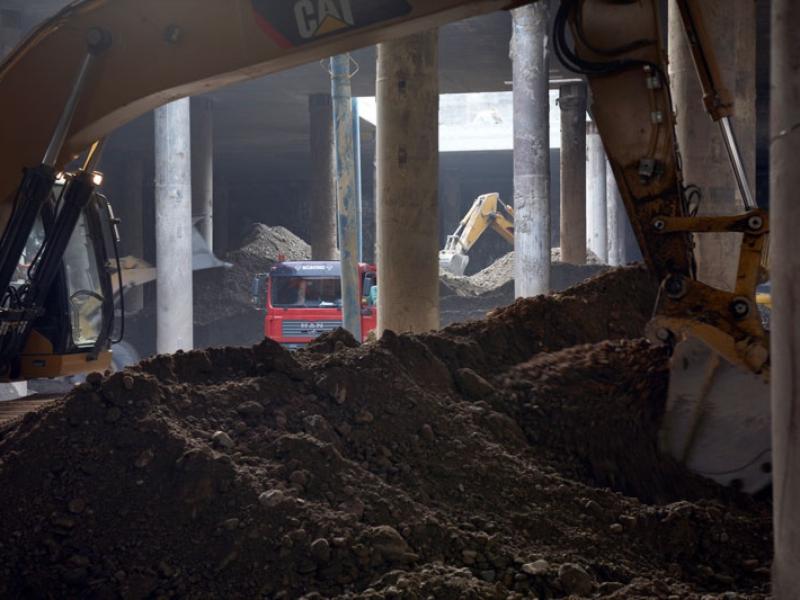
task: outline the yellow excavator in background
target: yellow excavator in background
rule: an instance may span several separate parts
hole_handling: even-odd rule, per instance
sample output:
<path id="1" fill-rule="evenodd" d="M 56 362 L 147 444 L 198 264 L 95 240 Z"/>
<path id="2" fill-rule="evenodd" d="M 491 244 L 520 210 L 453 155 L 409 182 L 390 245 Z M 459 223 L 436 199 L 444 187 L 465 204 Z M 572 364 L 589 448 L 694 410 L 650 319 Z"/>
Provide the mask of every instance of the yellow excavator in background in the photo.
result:
<path id="1" fill-rule="evenodd" d="M 13 380 L 62 375 L 107 366 L 113 323 L 113 294 L 104 246 L 113 242 L 113 217 L 96 190 L 101 178 L 95 171 L 103 140 L 118 127 L 167 102 L 471 16 L 530 3 L 525 0 L 190 0 L 84 0 L 75 2 L 37 29 L 0 66 L 0 264 L 0 379 Z M 553 48 L 564 65 L 587 79 L 593 99 L 592 112 L 647 266 L 662 284 L 649 331 L 651 338 L 674 348 L 663 447 L 698 473 L 752 492 L 769 483 L 770 447 L 768 384 L 770 368 L 768 336 L 759 319 L 755 298 L 769 225 L 767 213 L 756 206 L 748 187 L 731 124 L 733 103 L 720 78 L 709 39 L 703 27 L 701 0 L 676 0 L 690 41 L 708 112 L 720 124 L 745 206 L 740 215 L 696 217 L 683 181 L 674 130 L 674 116 L 659 29 L 659 1 L 561 0 L 552 35 Z M 692 235 L 707 231 L 744 234 L 735 291 L 713 289 L 697 280 Z M 83 306 L 99 304 L 105 316 L 92 331 L 83 331 Z M 80 155 L 83 165 L 66 174 L 67 183 L 57 198 L 52 193 L 57 174 Z"/>
<path id="2" fill-rule="evenodd" d="M 448 236 L 444 249 L 439 252 L 439 263 L 440 269 L 458 276 L 463 276 L 469 263 L 468 253 L 480 237 L 490 228 L 496 232 L 513 247 L 514 243 L 513 208 L 502 201 L 498 193 L 490 193 L 478 197 L 460 222 L 454 233 Z"/>

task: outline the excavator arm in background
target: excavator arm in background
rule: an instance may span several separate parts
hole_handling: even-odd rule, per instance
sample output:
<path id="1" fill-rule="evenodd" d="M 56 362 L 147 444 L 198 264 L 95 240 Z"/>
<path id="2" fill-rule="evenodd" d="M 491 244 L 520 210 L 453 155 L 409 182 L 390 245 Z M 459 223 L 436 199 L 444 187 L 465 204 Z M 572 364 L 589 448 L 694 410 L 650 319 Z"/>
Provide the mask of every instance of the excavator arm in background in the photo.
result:
<path id="1" fill-rule="evenodd" d="M 469 261 L 468 252 L 487 229 L 491 228 L 514 248 L 514 213 L 513 208 L 503 202 L 497 193 L 490 193 L 478 197 L 461 221 L 453 234 L 448 236 L 445 247 L 439 254 L 439 268 L 461 277 L 465 271 Z"/>
<path id="2" fill-rule="evenodd" d="M 587 77 L 593 100 L 591 110 L 646 263 L 661 282 L 659 298 L 648 332 L 653 340 L 673 347 L 670 383 L 661 446 L 696 472 L 752 492 L 768 484 L 770 476 L 769 363 L 769 337 L 762 324 L 755 300 L 769 225 L 767 212 L 757 208 L 751 197 L 731 126 L 732 100 L 721 80 L 712 45 L 703 26 L 701 1 L 677 0 L 711 117 L 720 123 L 745 206 L 741 214 L 715 217 L 698 216 L 682 177 L 675 133 L 675 119 L 659 28 L 658 2 L 613 2 L 606 0 L 562 0 L 554 25 L 554 48 L 565 66 Z M 743 233 L 736 285 L 733 291 L 715 289 L 696 279 L 692 236 L 709 232 Z"/>

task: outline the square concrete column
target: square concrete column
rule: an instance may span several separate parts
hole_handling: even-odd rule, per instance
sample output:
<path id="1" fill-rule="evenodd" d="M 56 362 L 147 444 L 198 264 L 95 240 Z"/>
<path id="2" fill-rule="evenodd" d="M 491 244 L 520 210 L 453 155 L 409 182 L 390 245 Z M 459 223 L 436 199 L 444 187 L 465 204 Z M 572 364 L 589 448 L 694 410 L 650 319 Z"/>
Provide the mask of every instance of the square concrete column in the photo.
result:
<path id="1" fill-rule="evenodd" d="M 800 4 L 794 0 L 772 0 L 771 107 L 771 227 L 772 243 L 771 264 L 773 308 L 771 318 L 772 399 L 774 536 L 775 549 L 772 592 L 776 600 L 793 600 L 800 597 L 800 319 L 798 315 L 800 294 L 800 207 L 797 196 L 800 185 L 800 170 L 797 165 L 800 154 L 800 73 L 800 37 L 797 33 L 800 26 Z"/>
<path id="2" fill-rule="evenodd" d="M 586 264 L 586 128 L 587 94 L 586 85 L 581 82 L 562 85 L 559 94 L 559 105 L 561 113 L 561 165 L 560 186 L 561 200 L 560 231 L 561 262 L 573 264 Z"/>
<path id="3" fill-rule="evenodd" d="M 677 116 L 676 131 L 682 162 L 684 184 L 698 186 L 703 195 L 698 215 L 730 215 L 744 209 L 731 168 L 724 141 L 718 126 L 705 111 L 702 92 L 676 0 L 669 0 L 669 78 Z M 749 181 L 754 182 L 755 138 L 755 21 L 753 0 L 705 0 L 701 4 L 706 28 L 717 49 L 716 56 L 723 83 L 734 93 L 736 105 L 733 122 Z M 709 285 L 731 291 L 735 283 L 741 235 L 728 233 L 696 235 L 696 254 L 698 265 L 698 278 Z M 737 63 L 744 69 L 739 73 Z"/>
<path id="4" fill-rule="evenodd" d="M 313 260 L 334 260 L 338 258 L 337 243 L 337 198 L 334 172 L 335 166 L 332 99 L 330 94 L 314 94 L 309 97 L 310 141 L 311 199 L 309 215 L 309 224 L 310 234 L 308 242 L 311 246 Z"/>

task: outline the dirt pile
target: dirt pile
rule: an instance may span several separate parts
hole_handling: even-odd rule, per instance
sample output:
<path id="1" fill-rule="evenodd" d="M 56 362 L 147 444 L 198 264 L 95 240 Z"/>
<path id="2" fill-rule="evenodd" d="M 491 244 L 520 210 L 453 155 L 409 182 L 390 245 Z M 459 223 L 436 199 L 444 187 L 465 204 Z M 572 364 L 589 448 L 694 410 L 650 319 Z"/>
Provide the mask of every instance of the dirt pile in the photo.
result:
<path id="1" fill-rule="evenodd" d="M 258 273 L 267 272 L 275 264 L 281 260 L 301 260 L 310 258 L 310 246 L 284 227 L 272 227 L 256 222 L 245 237 L 240 248 L 226 254 L 224 260 L 234 265 L 228 269 L 220 269 L 197 273 L 196 280 L 195 323 L 201 326 L 229 317 L 254 311 L 250 302 L 253 277 Z"/>
<path id="2" fill-rule="evenodd" d="M 7 598 L 383 598 L 702 598 L 766 597 L 770 548 L 768 509 L 693 478 L 655 452 L 653 432 L 664 397 L 665 353 L 637 339 L 651 307 L 655 288 L 644 269 L 617 270 L 561 295 L 517 302 L 488 319 L 421 336 L 386 335 L 380 342 L 359 346 L 343 331 L 321 339 L 309 350 L 292 355 L 268 340 L 250 349 L 218 349 L 159 357 L 107 378 L 94 375 L 61 403 L 34 414 L 0 437 L 0 596 Z"/>
<path id="3" fill-rule="evenodd" d="M 482 318 L 493 309 L 511 304 L 515 300 L 514 277 L 514 252 L 512 251 L 478 273 L 467 277 L 458 277 L 443 271 L 440 275 L 440 322 L 444 325 Z M 609 269 L 600 263 L 593 254 L 588 265 L 575 265 L 559 262 L 559 249 L 555 248 L 552 253 L 551 274 L 551 291 L 561 292 L 592 277 Z"/>

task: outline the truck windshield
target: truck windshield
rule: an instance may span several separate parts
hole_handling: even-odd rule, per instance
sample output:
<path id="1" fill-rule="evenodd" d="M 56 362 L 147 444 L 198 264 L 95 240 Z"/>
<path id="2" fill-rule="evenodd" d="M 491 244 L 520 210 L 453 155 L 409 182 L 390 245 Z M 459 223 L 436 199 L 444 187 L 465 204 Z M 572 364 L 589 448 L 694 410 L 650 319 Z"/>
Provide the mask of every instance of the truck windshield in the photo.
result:
<path id="1" fill-rule="evenodd" d="M 271 278 L 271 303 L 273 307 L 293 308 L 341 308 L 341 282 L 339 278 L 310 277 L 281 277 Z"/>

